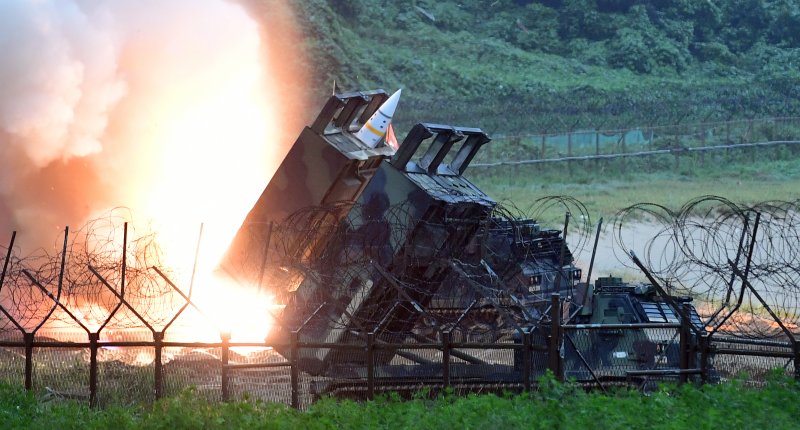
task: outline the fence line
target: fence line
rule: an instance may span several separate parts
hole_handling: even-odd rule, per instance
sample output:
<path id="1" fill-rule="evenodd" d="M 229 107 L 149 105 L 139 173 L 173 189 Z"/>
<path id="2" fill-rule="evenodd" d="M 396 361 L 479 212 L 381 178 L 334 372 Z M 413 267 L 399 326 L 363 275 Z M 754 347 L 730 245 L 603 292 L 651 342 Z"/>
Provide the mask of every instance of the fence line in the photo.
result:
<path id="1" fill-rule="evenodd" d="M 40 341 L 31 336 L 22 341 L 0 341 L 0 348 L 25 348 L 25 362 L 32 362 L 37 349 L 51 348 L 58 349 L 88 348 L 92 357 L 97 357 L 99 350 L 109 348 L 144 347 L 153 349 L 155 357 L 160 357 L 165 348 L 218 348 L 222 351 L 219 358 L 221 383 L 220 388 L 222 401 L 231 400 L 229 384 L 233 371 L 283 367 L 290 367 L 291 407 L 301 408 L 298 361 L 293 359 L 301 349 L 329 349 L 339 351 L 366 351 L 369 358 L 367 377 L 361 383 L 366 389 L 366 398 L 373 398 L 377 389 L 381 386 L 375 367 L 374 352 L 380 350 L 437 350 L 442 352 L 441 362 L 433 365 L 440 368 L 438 374 L 441 381 L 441 387 L 446 388 L 459 381 L 458 377 L 451 374 L 453 352 L 457 349 L 504 350 L 518 352 L 522 355 L 521 368 L 509 373 L 507 378 L 494 379 L 490 378 L 483 379 L 471 378 L 469 382 L 473 384 L 502 383 L 511 388 L 531 389 L 532 381 L 533 353 L 537 351 L 546 353 L 549 363 L 548 367 L 559 379 L 563 380 L 563 358 L 559 352 L 563 341 L 563 330 L 595 330 L 599 328 L 591 325 L 562 325 L 555 323 L 544 345 L 534 343 L 531 332 L 525 332 L 523 340 L 513 343 L 483 342 L 463 342 L 453 341 L 446 330 L 438 342 L 410 343 L 375 343 L 375 333 L 367 333 L 362 344 L 326 342 L 300 342 L 296 331 L 288 343 L 252 342 L 230 342 L 230 337 L 221 332 L 221 342 L 187 342 L 163 341 L 157 336 L 151 341 L 99 341 L 91 332 L 89 342 L 76 342 L 44 340 Z M 273 362 L 249 364 L 231 364 L 229 351 L 238 347 L 258 347 L 292 351 L 288 360 Z M 97 406 L 97 380 L 98 360 L 90 360 L 88 401 L 91 406 Z M 681 324 L 645 324 L 640 327 L 634 324 L 602 327 L 606 329 L 624 330 L 659 329 L 681 329 Z M 164 363 L 157 359 L 154 364 L 154 399 L 162 397 L 164 382 L 162 376 Z M 25 367 L 24 376 L 27 390 L 33 388 L 27 383 L 33 379 L 33 366 Z M 409 388 L 418 389 L 419 383 L 414 381 Z M 556 293 L 553 300 L 560 300 Z"/>
<path id="2" fill-rule="evenodd" d="M 571 134 L 591 134 L 598 133 L 602 135 L 607 135 L 620 134 L 634 130 L 643 130 L 648 132 L 665 131 L 684 129 L 716 129 L 724 126 L 729 127 L 733 125 L 742 125 L 751 126 L 759 123 L 782 122 L 800 122 L 800 117 L 796 116 L 782 116 L 775 117 L 743 119 L 724 121 L 709 121 L 685 124 L 653 125 L 634 127 L 625 127 L 585 129 L 555 132 L 540 132 L 507 134 L 499 133 L 493 134 L 493 138 L 503 140 L 527 138 L 556 137 Z"/>
<path id="3" fill-rule="evenodd" d="M 602 154 L 541 159 L 535 159 L 512 161 L 502 161 L 486 163 L 473 163 L 470 167 L 484 168 L 489 167 L 552 163 L 574 161 L 609 160 L 624 158 L 644 157 L 648 156 L 668 154 L 678 156 L 687 153 L 696 153 L 720 150 L 726 150 L 748 148 L 798 144 L 800 141 L 794 140 L 783 140 L 779 141 L 775 141 L 748 143 L 725 145 L 718 145 L 698 147 L 679 147 L 666 149 L 643 151 L 624 153 Z"/>
<path id="4" fill-rule="evenodd" d="M 367 333 L 362 343 L 300 342 L 296 331 L 288 343 L 250 342 L 233 342 L 222 332 L 220 342 L 188 342 L 162 341 L 157 337 L 152 341 L 100 341 L 93 339 L 87 342 L 41 341 L 26 337 L 25 341 L 1 341 L 0 348 L 25 348 L 25 361 L 33 361 L 34 350 L 48 348 L 89 348 L 92 356 L 96 357 L 99 350 L 109 348 L 144 347 L 153 349 L 157 358 L 165 348 L 220 348 L 219 367 L 221 401 L 232 400 L 230 385 L 236 372 L 272 368 L 290 368 L 290 406 L 301 409 L 301 396 L 305 394 L 300 386 L 300 368 L 295 358 L 302 349 L 366 352 L 367 370 L 364 378 L 350 378 L 337 383 L 360 398 L 371 399 L 384 389 L 417 390 L 422 384 L 444 390 L 457 385 L 463 390 L 482 389 L 491 386 L 505 390 L 528 391 L 532 389 L 538 376 L 548 369 L 561 381 L 587 371 L 596 386 L 604 391 L 606 384 L 637 381 L 642 384 L 664 377 L 677 377 L 679 382 L 688 382 L 689 375 L 699 375 L 704 382 L 713 381 L 709 363 L 710 354 L 780 358 L 791 359 L 796 375 L 800 370 L 798 350 L 788 343 L 738 339 L 720 339 L 726 346 L 714 346 L 702 340 L 692 343 L 689 336 L 691 322 L 684 318 L 681 323 L 617 324 L 560 324 L 561 318 L 556 316 L 543 343 L 536 344 L 533 331 L 526 331 L 522 338 L 513 343 L 453 341 L 446 330 L 438 340 L 421 343 L 376 343 L 374 333 Z M 588 357 L 580 352 L 589 349 L 591 333 L 617 331 L 617 337 L 631 341 L 637 338 L 625 332 L 642 337 L 645 330 L 661 331 L 662 335 L 678 336 L 678 344 L 666 342 L 662 351 L 651 354 L 648 365 L 634 369 L 597 364 L 598 357 Z M 441 352 L 441 360 L 431 364 L 436 371 L 427 378 L 420 378 L 410 382 L 389 377 L 376 367 L 375 353 L 382 351 L 412 350 L 417 351 L 432 350 Z M 465 349 L 511 351 L 515 353 L 514 366 L 507 369 L 503 376 L 494 375 L 483 378 L 465 377 L 466 371 L 454 371 L 467 365 L 453 363 L 454 351 Z M 292 351 L 285 361 L 244 364 L 231 363 L 230 351 L 240 347 L 257 347 Z M 155 400 L 162 396 L 164 380 L 159 376 L 163 371 L 164 364 L 156 360 L 153 392 Z M 97 385 L 95 380 L 86 396 L 91 406 L 97 406 Z M 90 363 L 90 378 L 96 378 L 99 362 L 93 359 Z M 535 365 L 534 355 L 543 352 L 547 366 Z M 25 368 L 24 381 L 33 379 L 32 368 Z M 559 303 L 559 295 L 554 293 L 552 301 Z M 619 350 L 629 350 L 631 345 L 622 345 Z M 551 312 L 555 317 L 560 308 L 552 308 Z M 566 345 L 567 355 L 562 353 Z"/>
<path id="5" fill-rule="evenodd" d="M 718 122 L 709 122 L 663 126 L 584 130 L 572 130 L 556 133 L 525 133 L 494 136 L 495 141 L 504 141 L 503 145 L 488 145 L 471 166 L 479 168 L 565 162 L 571 171 L 573 162 L 609 160 L 665 155 L 673 155 L 678 164 L 680 157 L 694 153 L 700 154 L 702 163 L 706 152 L 793 145 L 800 137 L 800 117 L 775 117 L 762 119 L 752 119 Z"/>
<path id="6" fill-rule="evenodd" d="M 774 312 L 769 313 L 783 329 L 788 342 L 713 338 L 722 322 L 707 333 L 672 302 L 681 324 L 570 325 L 560 295 L 514 296 L 509 288 L 478 276 L 464 278 L 466 288 L 478 286 L 470 303 L 459 290 L 456 298 L 428 307 L 450 317 L 430 324 L 424 318 L 432 317 L 409 292 L 426 288 L 423 284 L 393 282 L 385 287 L 399 289 L 402 294 L 378 303 L 371 325 L 346 324 L 337 316 L 335 329 L 347 332 L 349 341 L 317 342 L 312 340 L 331 339 L 307 326 L 310 317 L 289 328 L 276 317 L 273 322 L 284 327 L 284 342 L 231 342 L 231 334 L 222 329 L 160 270 L 153 266 L 133 267 L 125 263 L 128 235 L 123 234 L 121 263 L 104 268 L 105 277 L 91 264 L 101 265 L 97 259 L 80 260 L 80 254 L 68 254 L 66 230 L 61 254 L 46 266 L 58 276 L 47 277 L 48 270 L 31 270 L 17 261 L 12 265 L 23 267 L 7 276 L 16 234 L 12 235 L 0 281 L 2 321 L 0 328 L 0 377 L 23 382 L 29 391 L 46 379 L 46 372 L 81 379 L 76 391 L 46 387 L 52 393 L 86 399 L 92 407 L 108 401 L 109 384 L 115 384 L 129 404 L 133 391 L 129 374 L 147 374 L 139 383 L 145 402 L 165 396 L 175 375 L 182 374 L 213 398 L 224 400 L 235 399 L 238 386 L 251 393 L 261 387 L 269 396 L 282 395 L 279 401 L 303 408 L 311 396 L 323 393 L 347 393 L 369 399 L 382 390 L 416 390 L 423 385 L 437 390 L 455 386 L 459 390 L 531 390 L 537 377 L 548 369 L 560 379 L 574 377 L 604 389 L 608 383 L 636 383 L 644 386 L 656 379 L 712 381 L 726 369 L 747 366 L 743 359 L 755 356 L 759 361 L 752 368 L 765 372 L 781 365 L 800 376 L 800 345 Z M 147 272 L 160 282 L 165 291 L 181 297 L 164 318 L 145 318 L 131 303 L 149 305 L 162 302 L 164 295 L 147 294 L 148 302 L 139 303 L 131 300 L 133 275 Z M 88 280 L 109 299 L 109 314 L 91 324 L 81 317 L 74 290 L 69 289 L 77 280 L 82 284 Z M 221 340 L 210 342 L 187 342 L 166 338 L 167 334 L 192 338 L 191 334 L 176 335 L 175 321 L 188 312 L 196 312 Z M 415 307 L 418 326 L 387 331 L 382 318 L 390 305 Z M 124 329 L 135 330 L 147 340 L 135 340 L 130 334 L 122 340 L 105 340 L 100 333 L 118 326 L 108 324 L 116 312 L 124 308 L 133 314 Z M 152 351 L 144 367 L 120 362 L 110 353 L 115 348 Z M 66 330 L 49 339 L 40 329 L 52 321 L 68 322 L 80 341 L 66 341 Z M 770 307 L 746 276 L 729 260 L 719 267 L 728 268 L 743 282 L 740 305 L 746 286 L 766 309 Z M 14 302 L 15 294 L 34 294 L 43 310 L 32 317 L 24 303 Z M 517 298 L 537 300 L 537 318 L 526 313 L 510 314 L 521 306 Z M 672 301 L 634 254 L 630 256 L 666 300 Z M 252 346 L 268 353 L 242 358 L 236 349 Z M 315 370 L 309 350 L 320 355 L 328 367 Z M 752 255 L 761 215 L 756 216 L 748 255 Z M 492 343 L 468 336 L 490 332 L 481 325 L 490 325 Z M 443 259 L 439 264 L 463 271 L 452 259 Z M 564 269 L 563 242 L 550 253 L 561 250 L 558 267 Z M 356 269 L 383 269 L 370 260 Z M 784 219 L 785 210 L 771 202 L 771 207 Z M 474 322 L 459 326 L 473 309 Z M 71 317 L 62 320 L 52 311 L 57 308 Z M 78 278 L 65 277 L 64 264 L 68 259 L 72 265 L 66 272 Z M 170 352 L 181 347 L 183 355 L 170 359 Z M 756 267 L 749 256 L 745 267 L 757 273 Z M 50 293 L 43 285 L 57 286 L 57 293 Z M 727 310 L 723 323 L 739 308 Z M 472 307 L 481 299 L 488 299 L 479 308 Z M 789 229 L 771 230 L 786 235 Z M 101 298 L 93 289 L 90 298 Z"/>

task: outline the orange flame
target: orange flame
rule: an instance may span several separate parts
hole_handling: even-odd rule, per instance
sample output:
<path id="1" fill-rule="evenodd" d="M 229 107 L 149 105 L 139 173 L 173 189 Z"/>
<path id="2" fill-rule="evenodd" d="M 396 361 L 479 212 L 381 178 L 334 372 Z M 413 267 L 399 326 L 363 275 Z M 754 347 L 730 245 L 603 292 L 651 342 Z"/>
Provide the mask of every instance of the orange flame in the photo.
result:
<path id="1" fill-rule="evenodd" d="M 149 177 L 142 183 L 140 211 L 154 222 L 166 263 L 175 268 L 188 268 L 195 254 L 199 224 L 204 224 L 192 299 L 221 331 L 230 333 L 233 341 L 263 341 L 272 325 L 272 296 L 258 291 L 255 287 L 241 286 L 214 272 L 242 222 L 265 186 L 278 161 L 271 143 L 286 136 L 279 127 L 285 125 L 284 115 L 298 113 L 278 110 L 282 100 L 278 87 L 284 83 L 269 79 L 274 76 L 286 76 L 283 64 L 263 59 L 256 33 L 253 39 L 224 55 L 227 63 L 214 65 L 187 92 L 185 88 L 166 94 L 156 116 L 162 119 L 161 126 L 150 137 L 159 152 Z M 196 339 L 219 340 L 220 334 L 201 329 L 190 335 Z M 276 46 L 267 39 L 268 48 Z"/>
<path id="2" fill-rule="evenodd" d="M 145 133 L 150 154 L 136 156 L 150 165 L 147 174 L 126 190 L 137 216 L 152 220 L 163 255 L 161 263 L 185 274 L 192 270 L 201 222 L 203 227 L 192 299 L 221 331 L 231 332 L 233 341 L 263 341 L 271 325 L 272 296 L 259 293 L 257 288 L 240 286 L 214 272 L 237 231 L 277 165 L 283 148 L 276 150 L 275 145 L 285 146 L 286 128 L 306 119 L 295 109 L 302 107 L 303 95 L 282 93 L 285 87 L 303 88 L 295 82 L 278 82 L 275 77 L 288 78 L 287 70 L 300 64 L 301 58 L 294 44 L 291 56 L 285 55 L 286 33 L 276 34 L 262 22 L 260 28 L 242 26 L 240 37 L 227 38 L 238 41 L 236 46 L 222 47 L 224 54 L 215 57 L 216 62 L 177 85 L 165 88 L 157 97 L 157 102 L 148 104 L 153 110 L 148 116 L 157 119 L 157 123 Z M 199 340 L 218 341 L 221 335 L 199 327 L 189 336 Z M 291 11 L 288 5 L 277 2 L 273 5 L 291 22 Z M 303 80 L 303 73 L 295 73 L 291 80 Z M 184 279 L 177 284 L 185 289 L 189 279 Z M 286 104 L 295 108 L 287 110 Z"/>
<path id="3" fill-rule="evenodd" d="M 112 53 L 108 73 L 125 86 L 125 94 L 115 96 L 102 113 L 101 148 L 92 154 L 63 156 L 67 167 L 41 172 L 43 187 L 68 203 L 50 206 L 52 196 L 36 193 L 36 200 L 49 200 L 40 212 L 72 225 L 82 219 L 97 219 L 111 207 L 128 207 L 136 221 L 148 220 L 162 252 L 159 263 L 178 277 L 172 280 L 188 294 L 200 227 L 204 225 L 197 261 L 192 298 L 213 324 L 205 324 L 186 313 L 167 334 L 184 336 L 182 340 L 219 341 L 221 332 L 231 332 L 232 341 L 262 342 L 272 324 L 272 297 L 251 286 L 241 286 L 213 272 L 288 147 L 289 141 L 310 118 L 304 113 L 307 102 L 305 64 L 298 39 L 302 37 L 287 1 L 245 2 L 246 12 L 240 4 L 209 0 L 200 5 L 193 2 L 172 2 L 156 13 L 143 12 L 144 18 L 119 21 L 129 29 L 119 32 L 121 40 Z M 75 317 L 92 331 L 99 329 L 110 310 L 107 305 L 86 301 L 72 305 Z M 111 15 L 137 14 L 124 3 L 110 9 Z M 121 230 L 114 230 L 114 246 L 122 243 Z M 89 73 L 85 85 L 96 85 L 97 77 Z M 46 235 L 64 226 L 48 224 Z M 67 211 L 53 207 L 71 207 L 70 217 L 62 219 Z M 102 334 L 110 336 L 114 329 L 110 323 Z M 113 250 L 114 257 L 121 258 L 121 247 Z M 184 15 L 185 7 L 191 3 L 190 17 Z M 164 314 L 176 311 L 165 306 Z M 117 41 L 117 31 L 108 41 Z M 146 353 L 136 360 L 147 361 Z M 189 326 L 192 332 L 178 332 Z M 92 175 L 76 175 L 87 170 Z M 171 19 L 177 15 L 187 19 Z"/>

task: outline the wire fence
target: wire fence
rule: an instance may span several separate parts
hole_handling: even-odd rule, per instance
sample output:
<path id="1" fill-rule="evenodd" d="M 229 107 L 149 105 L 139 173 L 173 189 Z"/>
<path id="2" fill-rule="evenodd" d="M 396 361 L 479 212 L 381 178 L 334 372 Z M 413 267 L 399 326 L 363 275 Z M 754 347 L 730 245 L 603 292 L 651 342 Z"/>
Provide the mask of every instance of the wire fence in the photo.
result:
<path id="1" fill-rule="evenodd" d="M 538 379 L 548 371 L 562 380 L 573 380 L 605 391 L 609 386 L 624 384 L 650 390 L 659 382 L 715 382 L 747 372 L 752 382 L 762 381 L 776 368 L 782 368 L 790 375 L 798 373 L 798 355 L 789 343 L 725 339 L 713 345 L 705 339 L 692 343 L 687 324 L 563 325 L 557 323 L 521 333 L 513 339 L 489 343 L 454 341 L 451 332 L 444 332 L 435 340 L 392 344 L 376 342 L 375 333 L 363 333 L 363 343 L 301 342 L 296 334 L 289 344 L 253 343 L 233 343 L 224 339 L 218 342 L 164 342 L 156 340 L 136 340 L 133 334 L 125 341 L 88 341 L 58 334 L 60 341 L 44 337 L 29 342 L 4 340 L 2 377 L 7 383 L 20 384 L 23 377 L 27 388 L 45 393 L 46 398 L 85 401 L 94 406 L 147 403 L 164 396 L 173 396 L 189 386 L 211 402 L 246 398 L 257 399 L 304 408 L 318 398 L 331 395 L 361 400 L 374 398 L 379 393 L 394 392 L 410 398 L 423 389 L 432 395 L 446 391 L 458 394 L 520 392 L 535 389 Z M 313 352 L 322 350 L 359 357 L 364 366 L 349 365 L 323 376 L 303 372 L 299 360 L 304 349 Z M 394 357 L 385 363 L 379 356 L 388 352 Z M 144 353 L 152 358 L 136 363 Z M 275 350 L 291 351 L 280 356 Z M 132 362 L 122 356 L 136 356 Z"/>
<path id="2" fill-rule="evenodd" d="M 490 174 L 494 168 L 512 168 L 516 171 L 523 166 L 534 166 L 538 170 L 556 168 L 570 176 L 581 170 L 595 174 L 632 172 L 636 170 L 651 171 L 709 168 L 733 162 L 753 162 L 759 160 L 793 159 L 800 155 L 800 117 L 780 117 L 666 126 L 637 127 L 613 129 L 577 130 L 553 133 L 494 135 L 495 144 L 487 147 L 470 166 L 487 171 L 477 170 L 477 174 Z M 559 166 L 547 167 L 552 164 L 566 163 L 566 170 Z"/>
<path id="3" fill-rule="evenodd" d="M 0 378 L 54 398 L 82 399 L 95 406 L 149 402 L 191 386 L 213 402 L 250 396 L 302 408 L 322 395 L 370 398 L 379 392 L 396 391 L 410 395 L 420 389 L 483 392 L 531 390 L 544 372 L 604 389 L 610 384 L 627 383 L 647 389 L 660 380 L 713 382 L 746 370 L 756 383 L 776 367 L 796 376 L 800 370 L 800 349 L 794 335 L 797 328 L 797 202 L 771 202 L 744 208 L 718 198 L 701 198 L 677 212 L 642 204 L 621 213 L 615 225 L 622 230 L 627 216 L 643 211 L 664 225 L 633 261 L 656 287 L 666 290 L 662 297 L 683 293 L 699 300 L 697 319 L 681 313 L 663 313 L 663 322 L 634 322 L 618 308 L 595 310 L 612 323 L 576 324 L 572 319 L 586 303 L 578 299 L 581 288 L 587 294 L 586 276 L 571 263 L 592 233 L 587 216 L 586 225 L 558 230 L 545 230 L 530 220 L 547 209 L 581 211 L 580 202 L 550 197 L 527 213 L 497 206 L 481 225 L 459 216 L 455 208 L 410 229 L 407 220 L 412 207 L 406 204 L 386 208 L 381 217 L 369 217 L 370 207 L 347 206 L 350 213 L 364 213 L 364 219 L 334 217 L 343 207 L 307 208 L 272 226 L 262 254 L 246 261 L 263 262 L 264 284 L 273 286 L 280 310 L 261 309 L 248 317 L 269 314 L 274 335 L 249 342 L 236 341 L 215 316 L 215 303 L 201 305 L 193 298 L 193 285 L 176 282 L 178 275 L 163 266 L 155 235 L 145 234 L 130 239 L 128 224 L 114 218 L 65 235 L 57 254 L 16 255 L 14 233 L 7 247 L 0 282 Z M 398 254 L 410 269 L 398 271 L 384 259 L 387 242 L 403 250 Z M 477 237 L 439 255 L 432 251 L 447 244 L 444 234 Z M 631 250 L 620 234 L 621 248 Z M 575 247 L 566 248 L 566 234 Z"/>
<path id="4" fill-rule="evenodd" d="M 589 87 L 576 88 L 566 92 L 546 92 L 535 95 L 516 93 L 496 98 L 479 97 L 456 100 L 452 97 L 428 97 L 421 99 L 408 98 L 395 118 L 398 124 L 412 124 L 415 118 L 427 118 L 430 122 L 450 124 L 477 124 L 492 136 L 513 135 L 547 134 L 552 131 L 603 130 L 627 129 L 630 124 L 640 124 L 642 128 L 673 127 L 677 124 L 722 123 L 739 118 L 757 119 L 794 117 L 798 115 L 797 86 L 787 81 L 780 91 L 759 92 L 748 86 L 719 88 L 709 91 L 693 89 L 690 93 L 673 89 L 650 89 L 646 95 L 623 92 L 614 94 L 599 92 Z"/>

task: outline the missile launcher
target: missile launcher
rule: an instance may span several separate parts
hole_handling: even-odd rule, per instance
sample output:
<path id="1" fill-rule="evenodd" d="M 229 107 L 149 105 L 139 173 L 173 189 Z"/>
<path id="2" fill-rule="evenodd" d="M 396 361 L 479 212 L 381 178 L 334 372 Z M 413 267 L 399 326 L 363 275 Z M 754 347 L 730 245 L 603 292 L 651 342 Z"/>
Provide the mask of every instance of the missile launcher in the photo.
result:
<path id="1" fill-rule="evenodd" d="M 674 339 L 655 339 L 634 325 L 653 323 L 649 311 L 658 310 L 666 323 L 673 323 L 688 311 L 676 309 L 672 298 L 660 299 L 650 290 L 628 288 L 619 282 L 609 287 L 610 278 L 601 278 L 595 290 L 580 282 L 582 275 L 561 231 L 543 228 L 536 220 L 513 216 L 463 175 L 477 153 L 492 140 L 481 129 L 419 122 L 411 129 L 396 151 L 381 138 L 364 142 L 359 132 L 377 118 L 392 117 L 379 109 L 386 103 L 395 108 L 399 92 L 388 103 L 385 91 L 376 91 L 333 95 L 312 125 L 304 129 L 241 227 L 221 268 L 243 283 L 262 285 L 265 273 L 276 274 L 268 287 L 283 304 L 268 340 L 278 345 L 321 345 L 294 349 L 278 346 L 278 352 L 293 360 L 304 373 L 363 381 L 368 373 L 383 380 L 413 384 L 442 378 L 442 349 L 425 352 L 399 347 L 410 342 L 431 345 L 447 341 L 521 343 L 527 335 L 529 342 L 546 342 L 553 324 L 572 323 L 605 324 L 597 318 L 610 315 L 610 325 L 631 324 L 625 338 L 626 350 L 601 349 L 609 344 L 602 331 L 576 334 L 558 348 L 570 376 L 580 378 L 588 375 L 585 355 L 601 350 L 591 360 L 602 370 L 611 362 L 619 375 L 658 363 L 656 351 L 675 352 Z M 516 353 L 499 361 L 490 355 L 453 349 L 446 352 L 460 361 L 448 367 L 452 377 L 493 382 L 518 380 L 523 371 L 523 356 Z M 532 361 L 529 375 L 542 374 L 548 366 Z M 564 300 L 552 307 L 551 294 L 559 292 Z M 639 312 L 620 312 L 620 300 Z M 691 310 L 693 330 L 703 332 Z M 366 352 L 364 344 L 381 346 Z M 673 358 L 661 361 L 672 367 Z"/>
<path id="2" fill-rule="evenodd" d="M 368 92 L 347 93 L 331 96 L 314 122 L 303 130 L 278 168 L 238 231 L 221 265 L 222 269 L 240 282 L 248 284 L 260 284 L 264 269 L 265 244 L 270 242 L 271 226 L 285 220 L 287 216 L 304 208 L 333 204 L 354 203 L 358 198 L 382 162 L 395 153 L 394 149 L 385 145 L 369 147 L 354 135 L 389 97 L 382 89 Z M 316 247 L 322 246 L 328 236 L 321 231 L 316 240 L 309 243 L 299 243 L 290 252 L 297 256 L 313 252 Z"/>

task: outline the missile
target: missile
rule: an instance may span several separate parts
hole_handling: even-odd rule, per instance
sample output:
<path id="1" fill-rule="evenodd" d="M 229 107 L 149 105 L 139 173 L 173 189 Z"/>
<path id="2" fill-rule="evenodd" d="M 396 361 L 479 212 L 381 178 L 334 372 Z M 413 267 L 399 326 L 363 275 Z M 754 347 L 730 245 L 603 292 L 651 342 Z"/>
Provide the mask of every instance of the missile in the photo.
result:
<path id="1" fill-rule="evenodd" d="M 387 99 L 369 119 L 355 135 L 355 137 L 369 147 L 374 148 L 381 142 L 386 134 L 387 130 L 397 106 L 401 93 L 401 89 L 399 89 Z"/>

